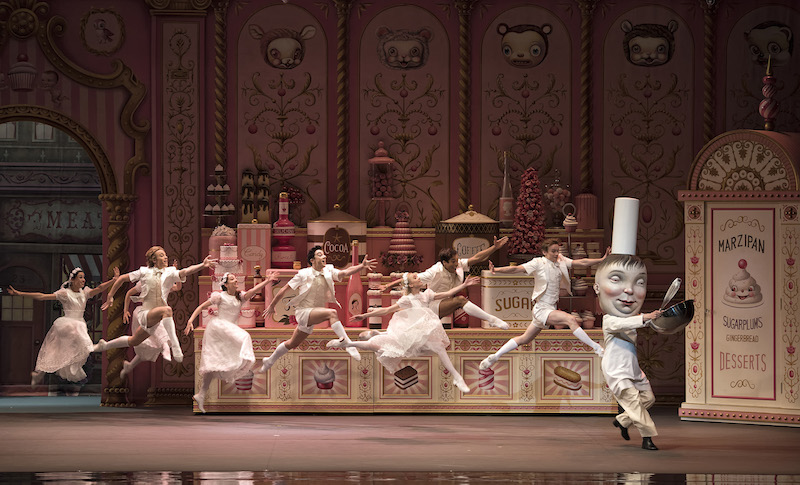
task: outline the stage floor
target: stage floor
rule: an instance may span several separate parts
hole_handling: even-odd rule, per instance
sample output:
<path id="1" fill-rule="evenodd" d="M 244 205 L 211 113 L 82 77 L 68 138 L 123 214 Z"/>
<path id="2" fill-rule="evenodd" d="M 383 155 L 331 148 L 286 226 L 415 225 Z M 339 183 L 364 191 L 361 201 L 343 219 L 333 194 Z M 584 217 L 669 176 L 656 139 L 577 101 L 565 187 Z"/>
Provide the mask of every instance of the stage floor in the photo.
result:
<path id="1" fill-rule="evenodd" d="M 660 451 L 641 450 L 638 432 L 631 429 L 631 441 L 623 441 L 609 416 L 581 415 L 308 415 L 280 414 L 258 415 L 193 415 L 189 408 L 124 409 L 99 407 L 99 397 L 56 397 L 0 398 L 0 481 L 83 480 L 67 472 L 137 472 L 143 483 L 162 478 L 167 482 L 188 480 L 257 483 L 276 483 L 288 479 L 356 482 L 399 481 L 403 483 L 475 483 L 487 481 L 550 483 L 551 479 L 565 483 L 800 483 L 800 431 L 796 428 L 679 421 L 676 407 L 655 407 L 653 413 L 660 435 L 654 439 Z M 136 475 L 115 473 L 87 473 L 85 480 L 110 482 L 131 480 Z"/>

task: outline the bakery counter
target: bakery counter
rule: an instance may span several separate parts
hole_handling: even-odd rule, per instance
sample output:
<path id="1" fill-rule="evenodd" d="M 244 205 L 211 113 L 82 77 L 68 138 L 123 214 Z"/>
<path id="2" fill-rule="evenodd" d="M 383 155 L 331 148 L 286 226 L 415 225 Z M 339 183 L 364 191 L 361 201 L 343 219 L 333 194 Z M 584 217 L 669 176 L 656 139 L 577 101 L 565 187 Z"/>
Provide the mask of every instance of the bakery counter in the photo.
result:
<path id="1" fill-rule="evenodd" d="M 544 330 L 533 343 L 505 355 L 488 371 L 479 371 L 479 362 L 519 332 L 481 329 L 465 329 L 447 330 L 450 341 L 449 356 L 471 389 L 465 394 L 453 385 L 452 377 L 435 356 L 412 358 L 403 362 L 399 371 L 393 374 L 381 367 L 372 352 L 361 351 L 362 361 L 354 361 L 345 351 L 326 348 L 326 342 L 336 337 L 329 328 L 314 331 L 299 347 L 280 358 L 266 373 L 228 383 L 214 380 L 205 403 L 206 412 L 250 412 L 263 413 L 286 412 L 321 413 L 480 413 L 491 414 L 514 413 L 594 413 L 617 414 L 617 405 L 603 378 L 598 357 L 567 330 Z M 262 358 L 271 354 L 278 344 L 291 336 L 292 328 L 249 328 L 258 364 Z M 202 327 L 195 330 L 194 346 L 197 359 L 202 351 L 204 332 Z M 596 342 L 602 339 L 601 329 L 586 331 Z M 355 340 L 364 328 L 349 328 L 347 333 Z M 194 386 L 199 388 L 199 375 Z"/>

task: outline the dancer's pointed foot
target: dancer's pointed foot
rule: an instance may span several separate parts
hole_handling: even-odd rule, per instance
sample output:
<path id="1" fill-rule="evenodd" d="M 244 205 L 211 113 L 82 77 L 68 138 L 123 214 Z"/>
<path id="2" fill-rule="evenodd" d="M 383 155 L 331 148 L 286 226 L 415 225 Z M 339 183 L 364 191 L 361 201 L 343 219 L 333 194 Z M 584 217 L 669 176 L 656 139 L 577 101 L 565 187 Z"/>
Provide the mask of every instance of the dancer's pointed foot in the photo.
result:
<path id="1" fill-rule="evenodd" d="M 613 421 L 613 426 L 614 426 L 620 429 L 621 437 L 625 440 L 630 440 L 630 435 L 629 437 L 628 429 L 620 424 L 617 420 L 616 417 Z"/>
<path id="2" fill-rule="evenodd" d="M 329 348 L 345 348 L 345 346 L 344 339 L 341 338 L 337 339 L 330 340 L 326 343 L 326 347 Z"/>
<path id="3" fill-rule="evenodd" d="M 360 353 L 358 351 L 355 347 L 347 347 L 346 350 L 355 361 L 360 361 L 361 359 Z"/>
<path id="4" fill-rule="evenodd" d="M 479 365 L 479 369 L 482 370 L 486 370 L 488 369 L 497 362 L 498 358 L 494 353 L 483 360 L 481 362 Z"/>
<path id="5" fill-rule="evenodd" d="M 463 393 L 468 393 L 470 390 L 469 386 L 466 384 L 462 376 L 458 375 L 455 375 L 453 381 L 455 386 L 456 385 Z"/>
<path id="6" fill-rule="evenodd" d="M 643 437 L 642 444 L 642 448 L 648 450 L 658 450 L 658 449 L 651 439 L 651 437 Z"/>
<path id="7" fill-rule="evenodd" d="M 256 372 L 260 373 L 264 373 L 270 368 L 274 365 L 274 362 L 270 361 L 270 359 L 266 357 L 262 359 L 262 364 Z"/>
<path id="8" fill-rule="evenodd" d="M 122 367 L 122 369 L 120 373 L 120 378 L 125 378 L 125 376 L 129 373 L 131 369 L 131 365 L 129 361 L 124 361 Z"/>
<path id="9" fill-rule="evenodd" d="M 34 371 L 32 372 L 31 373 L 31 386 L 33 387 L 37 386 L 41 384 L 46 373 L 38 371 Z"/>
<path id="10" fill-rule="evenodd" d="M 604 348 L 600 347 L 599 347 L 593 351 L 601 358 L 603 357 L 604 353 Z"/>
<path id="11" fill-rule="evenodd" d="M 172 360 L 178 363 L 181 363 L 183 359 L 183 353 L 181 348 L 178 344 L 177 346 L 171 346 L 171 348 Z"/>
<path id="12" fill-rule="evenodd" d="M 496 317 L 492 317 L 492 319 L 488 320 L 488 322 L 491 327 L 495 327 L 501 329 L 506 330 L 510 328 L 509 324 L 501 319 Z"/>
<path id="13" fill-rule="evenodd" d="M 205 395 L 202 393 L 198 393 L 194 395 L 193 394 L 193 399 L 197 402 L 198 406 L 199 409 L 201 413 L 205 413 L 204 405 Z"/>
<path id="14" fill-rule="evenodd" d="M 101 352 L 106 350 L 106 346 L 107 342 L 103 339 L 101 338 L 98 343 L 94 345 L 92 352 Z"/>

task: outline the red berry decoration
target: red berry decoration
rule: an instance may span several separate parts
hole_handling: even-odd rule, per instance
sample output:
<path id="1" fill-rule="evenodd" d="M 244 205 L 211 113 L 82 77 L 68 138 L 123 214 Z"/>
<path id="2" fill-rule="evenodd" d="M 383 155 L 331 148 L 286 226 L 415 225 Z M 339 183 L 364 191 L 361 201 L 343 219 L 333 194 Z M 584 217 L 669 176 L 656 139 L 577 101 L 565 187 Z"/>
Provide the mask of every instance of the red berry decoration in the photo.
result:
<path id="1" fill-rule="evenodd" d="M 747 266 L 747 261 L 744 259 L 740 259 L 738 263 L 738 267 L 741 269 L 745 269 Z"/>

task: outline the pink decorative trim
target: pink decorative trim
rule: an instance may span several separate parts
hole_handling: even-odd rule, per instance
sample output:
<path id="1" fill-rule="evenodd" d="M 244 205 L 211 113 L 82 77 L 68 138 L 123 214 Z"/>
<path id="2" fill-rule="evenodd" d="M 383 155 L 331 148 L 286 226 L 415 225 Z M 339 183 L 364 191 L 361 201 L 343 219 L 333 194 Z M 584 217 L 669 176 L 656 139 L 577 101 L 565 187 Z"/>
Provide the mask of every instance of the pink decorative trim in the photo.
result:
<path id="1" fill-rule="evenodd" d="M 800 414 L 786 414 L 757 412 L 744 412 L 713 410 L 704 410 L 679 408 L 679 416 L 683 418 L 696 419 L 701 420 L 740 421 L 745 423 L 796 426 L 800 426 Z"/>

